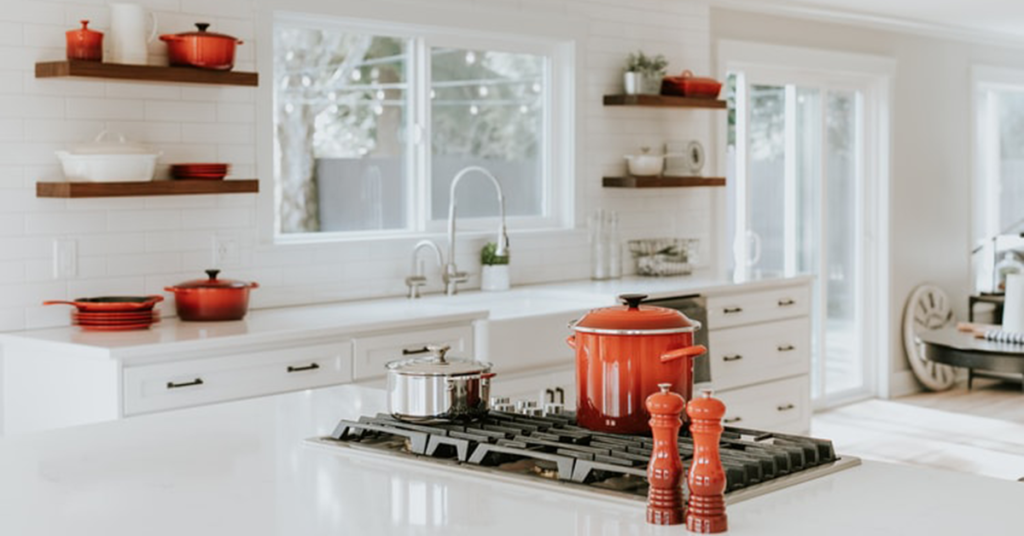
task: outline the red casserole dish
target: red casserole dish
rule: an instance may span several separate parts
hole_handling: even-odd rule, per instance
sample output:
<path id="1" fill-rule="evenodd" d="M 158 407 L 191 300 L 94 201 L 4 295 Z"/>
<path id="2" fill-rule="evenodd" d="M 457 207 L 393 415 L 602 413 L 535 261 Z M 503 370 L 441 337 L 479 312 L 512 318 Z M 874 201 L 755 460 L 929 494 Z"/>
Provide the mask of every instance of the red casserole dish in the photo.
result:
<path id="1" fill-rule="evenodd" d="M 175 294 L 177 313 L 181 320 L 190 321 L 230 321 L 242 319 L 247 314 L 250 290 L 258 287 L 257 283 L 217 278 L 220 270 L 212 269 L 206 271 L 209 278 L 189 281 L 164 289 Z"/>
<path id="2" fill-rule="evenodd" d="M 244 43 L 234 37 L 207 31 L 209 23 L 195 23 L 199 31 L 174 34 L 161 35 L 160 39 L 168 44 L 169 63 L 174 66 L 189 66 L 213 70 L 231 70 L 234 65 L 236 46 Z"/>
<path id="3" fill-rule="evenodd" d="M 721 90 L 722 83 L 712 78 L 702 77 L 695 77 L 691 71 L 687 70 L 677 77 L 665 77 L 662 82 L 661 93 L 667 95 L 673 95 L 697 98 L 717 98 Z"/>

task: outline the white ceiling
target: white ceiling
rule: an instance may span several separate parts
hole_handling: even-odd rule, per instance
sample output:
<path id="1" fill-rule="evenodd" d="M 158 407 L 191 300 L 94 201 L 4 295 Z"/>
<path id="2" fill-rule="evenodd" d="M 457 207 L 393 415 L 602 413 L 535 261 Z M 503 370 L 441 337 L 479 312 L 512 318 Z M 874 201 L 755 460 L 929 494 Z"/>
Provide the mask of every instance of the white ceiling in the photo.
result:
<path id="1" fill-rule="evenodd" d="M 798 0 L 727 0 L 716 3 L 758 10 L 770 10 L 787 11 L 809 15 L 836 15 L 867 23 L 893 24 L 905 27 L 967 33 L 1015 41 L 1024 41 L 1024 0 Z"/>

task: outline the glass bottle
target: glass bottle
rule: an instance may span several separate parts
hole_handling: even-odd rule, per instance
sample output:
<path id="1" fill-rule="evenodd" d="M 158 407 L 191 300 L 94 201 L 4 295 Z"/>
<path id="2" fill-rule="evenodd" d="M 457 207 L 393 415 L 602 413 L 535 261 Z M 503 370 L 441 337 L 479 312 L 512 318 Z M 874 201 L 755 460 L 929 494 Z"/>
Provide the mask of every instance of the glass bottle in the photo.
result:
<path id="1" fill-rule="evenodd" d="M 607 243 L 606 250 L 608 257 L 608 277 L 611 279 L 620 279 L 623 273 L 622 246 L 619 234 L 619 214 L 615 211 L 611 211 L 609 215 L 608 227 L 606 234 Z"/>
<path id="2" fill-rule="evenodd" d="M 604 280 L 609 278 L 606 230 L 605 226 L 606 216 L 604 209 L 599 209 L 589 216 L 588 223 L 590 234 L 591 264 L 591 279 L 596 280 Z"/>

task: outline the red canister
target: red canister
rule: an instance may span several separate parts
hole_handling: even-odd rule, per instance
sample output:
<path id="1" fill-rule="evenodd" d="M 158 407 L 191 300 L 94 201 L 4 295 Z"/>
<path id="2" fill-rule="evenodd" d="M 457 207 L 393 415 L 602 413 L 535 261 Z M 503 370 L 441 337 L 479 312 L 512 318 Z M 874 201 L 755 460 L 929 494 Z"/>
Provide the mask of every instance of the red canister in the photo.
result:
<path id="1" fill-rule="evenodd" d="M 66 32 L 66 49 L 67 59 L 71 60 L 98 61 L 102 61 L 102 49 L 103 33 L 98 31 L 88 29 L 89 20 L 81 20 L 82 27 L 80 29 L 70 30 Z"/>
<path id="2" fill-rule="evenodd" d="M 693 359 L 705 353 L 707 348 L 693 344 L 694 332 L 702 326 L 678 311 L 660 307 L 639 305 L 647 296 L 638 294 L 620 295 L 626 305 L 593 310 L 571 326 L 576 333 L 566 341 L 576 352 L 577 378 L 577 420 L 579 425 L 595 431 L 630 434 L 649 432 L 649 415 L 644 405 L 647 397 L 659 391 L 658 384 L 667 383 L 675 385 L 675 391 L 688 400 L 692 397 Z"/>

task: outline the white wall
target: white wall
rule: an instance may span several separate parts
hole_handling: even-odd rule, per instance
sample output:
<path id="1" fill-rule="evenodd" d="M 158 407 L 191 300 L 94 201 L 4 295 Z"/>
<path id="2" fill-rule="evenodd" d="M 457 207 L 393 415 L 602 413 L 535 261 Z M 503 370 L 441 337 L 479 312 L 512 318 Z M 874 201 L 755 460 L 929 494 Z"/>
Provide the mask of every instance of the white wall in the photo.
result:
<path id="1" fill-rule="evenodd" d="M 257 280 L 262 286 L 253 296 L 254 308 L 401 294 L 413 239 L 279 247 L 261 243 L 257 232 L 259 213 L 254 196 L 212 196 L 75 200 L 35 199 L 34 182 L 62 178 L 53 151 L 89 138 L 102 128 L 113 128 L 165 152 L 161 163 L 223 160 L 234 164 L 233 176 L 252 177 L 270 170 L 257 168 L 256 154 L 268 150 L 257 142 L 257 93 L 254 89 L 63 79 L 34 79 L 34 62 L 63 58 L 63 33 L 85 17 L 99 30 L 108 29 L 107 9 L 102 1 L 7 0 L 0 12 L 0 332 L 63 325 L 69 320 L 66 307 L 41 307 L 42 300 L 108 294 L 159 293 L 164 286 L 196 277 L 212 263 L 212 237 L 219 234 L 234 237 L 242 246 L 242 263 L 224 266 L 224 277 Z M 659 146 L 667 139 L 698 139 L 711 146 L 709 121 L 725 121 L 722 112 L 603 108 L 601 95 L 620 91 L 620 70 L 626 54 L 639 48 L 668 56 L 672 71 L 688 68 L 702 74 L 709 71 L 709 11 L 701 2 L 654 0 L 409 0 L 396 2 L 395 13 L 432 7 L 457 26 L 476 27 L 481 21 L 514 14 L 541 19 L 561 16 L 571 22 L 570 35 L 585 35 L 578 53 L 581 69 L 576 181 L 578 225 L 596 206 L 621 210 L 624 238 L 676 234 L 710 240 L 712 193 L 706 190 L 626 191 L 600 188 L 601 175 L 623 172 L 621 156 L 643 145 Z M 264 0 L 141 0 L 159 14 L 161 32 L 186 31 L 197 20 L 212 22 L 212 29 L 243 38 L 238 69 L 259 68 L 263 85 L 270 82 L 269 64 L 254 53 L 266 35 L 255 35 L 258 18 L 269 13 Z M 513 279 L 518 283 L 584 278 L 590 273 L 585 232 L 513 234 Z M 52 278 L 52 245 L 54 238 L 76 239 L 80 256 L 77 278 Z M 460 266 L 475 268 L 480 238 L 461 248 Z M 305 4 L 335 12 L 361 3 L 352 0 L 324 0 Z M 161 61 L 162 44 L 151 44 L 152 63 Z"/>
<path id="2" fill-rule="evenodd" d="M 838 24 L 716 9 L 712 13 L 712 40 L 738 40 L 873 54 L 895 58 L 897 66 L 891 105 L 892 130 L 890 204 L 890 302 L 892 363 L 891 380 L 895 394 L 916 388 L 903 352 L 900 326 L 904 303 L 914 287 L 925 282 L 937 284 L 953 297 L 957 317 L 965 319 L 970 283 L 971 164 L 969 151 L 972 144 L 970 66 L 978 64 L 1024 67 L 1020 51 Z"/>

